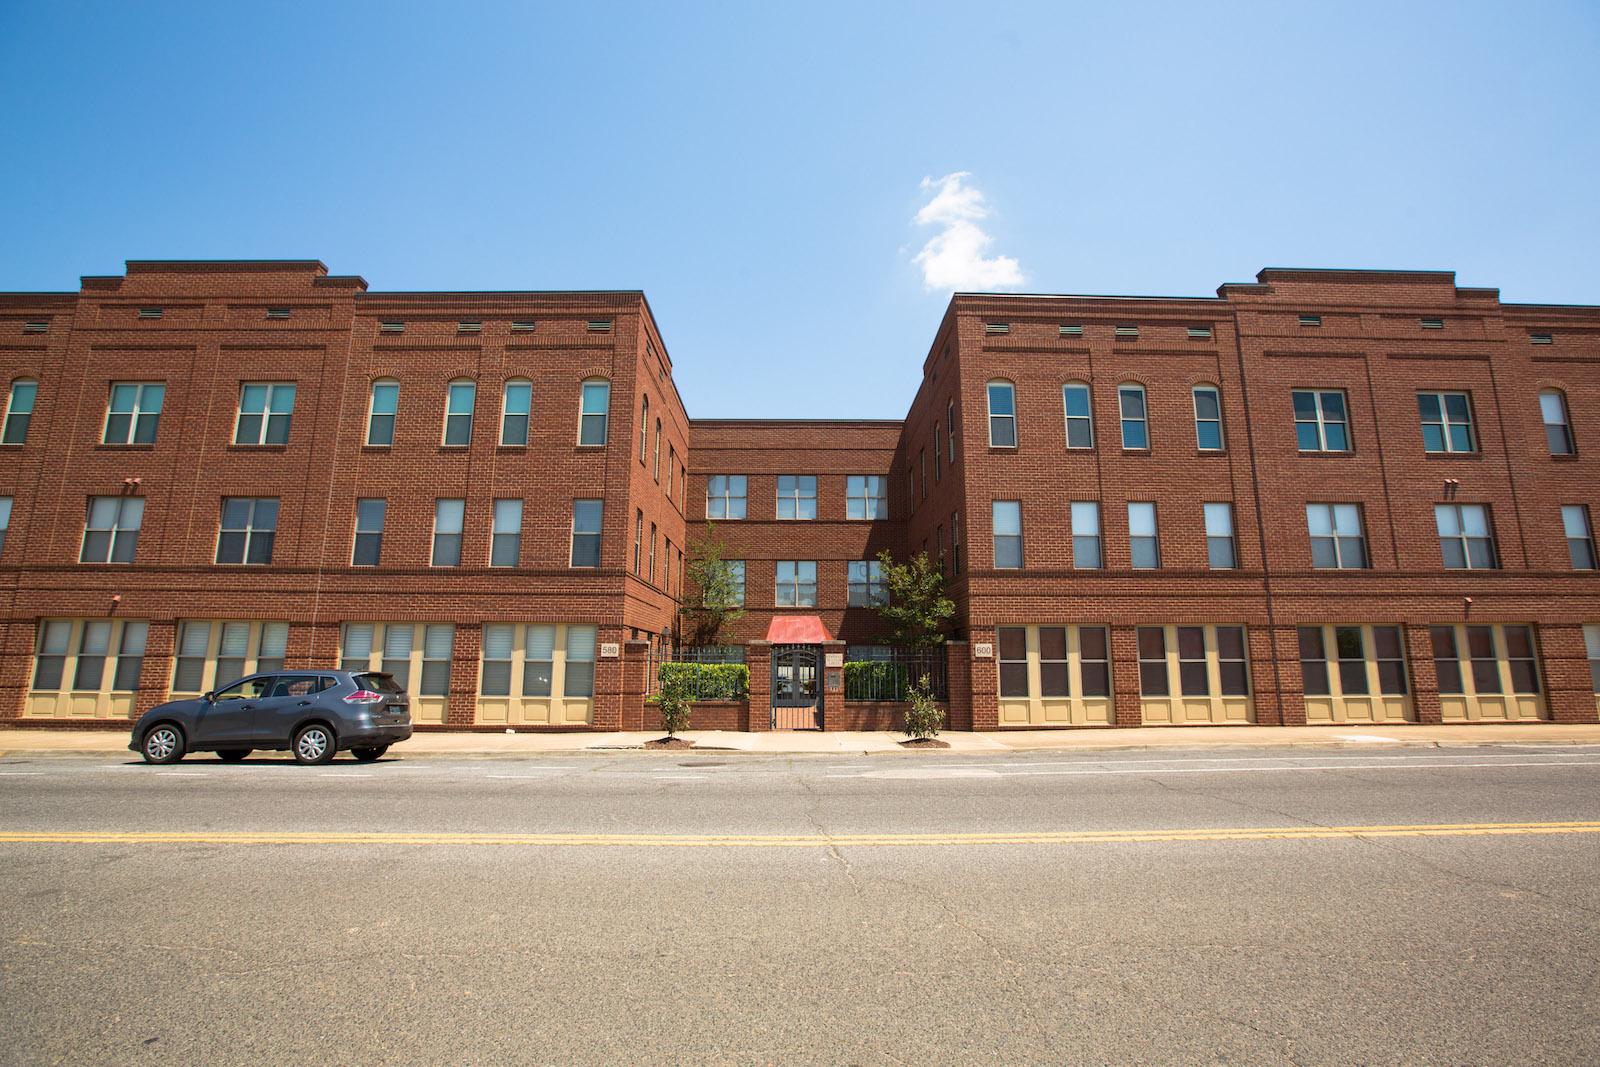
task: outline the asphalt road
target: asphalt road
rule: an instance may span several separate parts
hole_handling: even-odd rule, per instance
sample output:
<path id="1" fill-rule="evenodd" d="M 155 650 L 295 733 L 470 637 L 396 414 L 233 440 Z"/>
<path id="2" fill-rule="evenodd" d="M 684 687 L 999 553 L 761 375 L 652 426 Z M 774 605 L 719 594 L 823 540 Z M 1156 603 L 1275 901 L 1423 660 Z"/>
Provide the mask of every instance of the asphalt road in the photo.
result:
<path id="1" fill-rule="evenodd" d="M 274 757 L 232 766 L 199 756 L 167 769 L 103 759 L 0 760 L 0 1063 L 143 1064 L 1600 1064 L 1600 747 L 1496 747 L 1451 750 L 1273 751 L 779 758 L 698 753 L 349 763 L 307 769 Z"/>

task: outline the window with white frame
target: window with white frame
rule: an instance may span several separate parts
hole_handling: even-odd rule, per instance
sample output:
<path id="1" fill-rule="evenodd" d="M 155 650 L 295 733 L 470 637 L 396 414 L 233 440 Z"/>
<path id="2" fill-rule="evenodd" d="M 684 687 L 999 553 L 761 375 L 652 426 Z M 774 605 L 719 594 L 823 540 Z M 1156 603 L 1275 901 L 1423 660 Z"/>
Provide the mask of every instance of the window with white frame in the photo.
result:
<path id="1" fill-rule="evenodd" d="M 1591 524 L 1587 507 L 1582 505 L 1563 505 L 1561 512 L 1572 567 L 1576 570 L 1596 570 L 1596 554 Z"/>
<path id="2" fill-rule="evenodd" d="M 730 594 L 729 601 L 730 605 L 743 606 L 745 602 L 745 561 L 732 560 L 723 562 L 728 578 Z"/>
<path id="3" fill-rule="evenodd" d="M 777 479 L 776 516 L 780 520 L 791 519 L 815 519 L 817 515 L 817 481 L 814 475 L 779 475 Z"/>
<path id="4" fill-rule="evenodd" d="M 1127 505 L 1131 566 L 1137 569 L 1155 569 L 1160 567 L 1160 559 L 1156 504 L 1148 501 L 1132 501 Z"/>
<path id="5" fill-rule="evenodd" d="M 244 445 L 284 445 L 288 440 L 296 389 L 295 383 L 259 383 L 242 383 L 234 443 Z"/>
<path id="6" fill-rule="evenodd" d="M 1023 565 L 1023 533 L 1020 501 L 998 501 L 992 501 L 992 515 L 994 566 L 998 569 L 1020 569 Z"/>
<path id="7" fill-rule="evenodd" d="M 386 510 L 386 498 L 361 498 L 356 500 L 356 523 L 352 557 L 352 566 L 379 566 L 381 559 L 381 552 Z"/>
<path id="8" fill-rule="evenodd" d="M 373 447 L 388 447 L 393 445 L 398 398 L 399 382 L 393 379 L 378 379 L 372 383 L 369 404 L 366 444 Z"/>
<path id="9" fill-rule="evenodd" d="M 458 379 L 448 383 L 446 413 L 442 444 L 448 447 L 465 447 L 470 445 L 477 384 L 472 380 Z"/>
<path id="10" fill-rule="evenodd" d="M 1546 431 L 1548 448 L 1552 455 L 1575 455 L 1575 446 L 1571 431 L 1565 396 L 1560 390 L 1543 390 L 1539 397 L 1542 417 Z"/>
<path id="11" fill-rule="evenodd" d="M 1140 450 L 1149 448 L 1145 390 L 1140 384 L 1124 383 L 1118 389 L 1122 439 L 1122 448 L 1132 450 Z"/>
<path id="12" fill-rule="evenodd" d="M 1073 501 L 1069 506 L 1074 569 L 1097 569 L 1103 567 L 1099 503 L 1091 501 Z"/>
<path id="13" fill-rule="evenodd" d="M 1346 399 L 1343 391 L 1329 390 L 1293 390 L 1292 401 L 1298 450 L 1304 452 L 1344 452 L 1350 450 Z"/>
<path id="14" fill-rule="evenodd" d="M 656 523 L 650 523 L 650 531 L 648 573 L 648 579 L 652 584 L 656 584 L 656 571 L 658 528 Z"/>
<path id="15" fill-rule="evenodd" d="M 876 561 L 849 561 L 848 566 L 848 605 L 854 607 L 874 606 L 887 603 L 887 595 L 882 572 L 882 564 Z"/>
<path id="16" fill-rule="evenodd" d="M 599 567 L 601 556 L 601 537 L 603 513 L 603 499 L 575 499 L 573 505 L 573 519 L 570 563 L 571 567 Z"/>
<path id="17" fill-rule="evenodd" d="M 1219 392 L 1214 385 L 1198 385 L 1192 391 L 1198 449 L 1204 451 L 1216 451 L 1223 449 L 1223 442 Z"/>
<path id="18" fill-rule="evenodd" d="M 880 476 L 848 475 L 847 480 L 847 519 L 880 519 L 886 517 L 886 479 Z"/>
<path id="19" fill-rule="evenodd" d="M 1496 555 L 1486 506 L 1477 504 L 1435 504 L 1436 523 L 1444 566 L 1451 569 L 1493 569 L 1497 567 Z"/>
<path id="20" fill-rule="evenodd" d="M 639 437 L 639 461 L 642 465 L 647 459 L 648 432 L 650 413 L 650 403 L 648 394 L 644 394 L 642 400 L 642 404 Z"/>
<path id="21" fill-rule="evenodd" d="M 586 379 L 581 384 L 580 397 L 579 446 L 604 446 L 607 440 L 610 382 L 603 379 Z"/>
<path id="22" fill-rule="evenodd" d="M 499 567 L 514 567 L 520 565 L 520 552 L 522 533 L 523 499 L 496 499 L 494 505 L 490 566 Z"/>
<path id="23" fill-rule="evenodd" d="M 1209 502 L 1204 504 L 1204 517 L 1207 541 L 1209 568 L 1214 569 L 1235 569 L 1238 565 L 1235 544 L 1232 504 L 1224 502 Z"/>
<path id="24" fill-rule="evenodd" d="M 20 445 L 26 442 L 38 388 L 37 382 L 31 378 L 15 379 L 11 384 L 7 404 L 3 430 L 0 434 L 0 444 L 11 445 Z"/>
<path id="25" fill-rule="evenodd" d="M 113 382 L 110 389 L 107 418 L 103 439 L 105 444 L 152 444 L 156 439 L 165 390 L 165 383 Z"/>
<path id="26" fill-rule="evenodd" d="M 531 382 L 521 379 L 507 380 L 504 386 L 500 445 L 519 448 L 528 444 L 529 423 L 531 403 Z"/>
<path id="27" fill-rule="evenodd" d="M 947 402 L 947 457 L 950 463 L 954 464 L 956 457 L 955 449 L 956 429 L 956 423 L 955 404 L 953 398 Z"/>
<path id="28" fill-rule="evenodd" d="M 1360 508 L 1357 504 L 1314 503 L 1305 505 L 1311 547 L 1312 567 L 1320 569 L 1362 569 L 1368 566 Z"/>
<path id="29" fill-rule="evenodd" d="M 436 567 L 454 567 L 460 564 L 461 549 L 464 524 L 464 499 L 437 499 L 430 564 Z"/>
<path id="30" fill-rule="evenodd" d="M 223 498 L 216 561 L 220 564 L 266 565 L 271 563 L 279 505 L 278 498 Z"/>
<path id="31" fill-rule="evenodd" d="M 1063 385 L 1063 399 L 1065 419 L 1066 446 L 1070 449 L 1093 449 L 1093 425 L 1090 387 L 1085 382 L 1073 381 Z"/>
<path id="32" fill-rule="evenodd" d="M 815 561 L 776 561 L 776 586 L 775 605 L 779 607 L 815 607 L 817 602 L 817 565 Z"/>
<path id="33" fill-rule="evenodd" d="M 140 497 L 99 496 L 89 498 L 80 562 L 85 563 L 134 563 L 137 540 L 142 521 L 145 501 Z"/>
<path id="34" fill-rule="evenodd" d="M 1014 391 L 1014 385 L 1007 381 L 992 381 L 987 384 L 989 431 L 989 446 L 996 448 L 1014 448 L 1017 444 Z"/>
<path id="35" fill-rule="evenodd" d="M 637 576 L 641 574 L 642 566 L 642 547 L 644 523 L 644 517 L 642 509 L 636 509 L 636 519 L 633 543 L 632 568 L 633 574 Z"/>
<path id="36" fill-rule="evenodd" d="M 659 484 L 660 478 L 660 467 L 661 421 L 658 417 L 655 422 L 653 458 L 652 463 L 652 474 L 655 481 Z"/>
<path id="37" fill-rule="evenodd" d="M 1432 453 L 1470 453 L 1476 450 L 1471 414 L 1469 394 L 1464 392 L 1426 392 L 1417 394 L 1425 451 Z"/>
<path id="38" fill-rule="evenodd" d="M 747 499 L 747 477 L 743 475 L 713 475 L 708 478 L 707 503 L 707 519 L 746 519 Z"/>

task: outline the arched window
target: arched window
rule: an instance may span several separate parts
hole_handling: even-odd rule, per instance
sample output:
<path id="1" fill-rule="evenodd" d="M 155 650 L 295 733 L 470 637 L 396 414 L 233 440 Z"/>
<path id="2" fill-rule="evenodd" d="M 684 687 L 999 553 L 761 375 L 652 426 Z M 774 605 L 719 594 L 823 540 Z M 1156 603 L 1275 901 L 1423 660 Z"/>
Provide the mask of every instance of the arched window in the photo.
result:
<path id="1" fill-rule="evenodd" d="M 1092 409 L 1090 387 L 1082 381 L 1071 381 L 1064 384 L 1063 393 L 1067 447 L 1071 449 L 1089 449 L 1093 447 Z"/>
<path id="2" fill-rule="evenodd" d="M 1017 444 L 1015 413 L 1014 386 L 1010 381 L 997 380 L 987 383 L 989 422 L 989 446 L 997 448 L 1015 448 Z"/>
<path id="3" fill-rule="evenodd" d="M 648 429 L 649 423 L 650 405 L 647 393 L 643 398 L 640 426 L 639 451 L 639 462 L 644 463 L 647 459 Z"/>
<path id="4" fill-rule="evenodd" d="M 1137 383 L 1125 383 L 1119 386 L 1119 402 L 1121 423 L 1122 445 L 1123 449 L 1149 449 L 1145 389 Z"/>
<path id="5" fill-rule="evenodd" d="M 455 447 L 464 447 L 470 444 L 475 401 L 476 383 L 468 379 L 458 379 L 450 382 L 447 387 L 447 408 L 445 421 L 443 445 Z"/>
<path id="6" fill-rule="evenodd" d="M 528 442 L 529 419 L 531 402 L 531 382 L 525 379 L 511 379 L 504 384 L 502 419 L 500 444 L 504 446 L 526 446 Z"/>
<path id="7" fill-rule="evenodd" d="M 5 415 L 3 435 L 0 435 L 0 442 L 9 445 L 20 445 L 25 443 L 37 391 L 37 382 L 30 378 L 22 378 L 12 381 Z"/>
<path id="8" fill-rule="evenodd" d="M 1223 447 L 1222 427 L 1220 413 L 1220 394 L 1217 387 L 1207 383 L 1194 386 L 1192 393 L 1195 415 L 1197 446 L 1202 451 L 1220 451 Z"/>
<path id="9" fill-rule="evenodd" d="M 1554 455 L 1575 455 L 1575 445 L 1571 432 L 1569 415 L 1564 394 L 1560 390 L 1548 389 L 1540 393 L 1540 405 L 1550 453 Z"/>
<path id="10" fill-rule="evenodd" d="M 585 379 L 581 384 L 579 444 L 585 446 L 601 446 L 606 445 L 610 382 L 600 378 Z"/>
<path id="11" fill-rule="evenodd" d="M 372 383 L 369 404 L 369 414 L 366 441 L 367 446 L 391 446 L 393 442 L 394 428 L 397 406 L 399 382 L 391 378 L 380 378 Z"/>

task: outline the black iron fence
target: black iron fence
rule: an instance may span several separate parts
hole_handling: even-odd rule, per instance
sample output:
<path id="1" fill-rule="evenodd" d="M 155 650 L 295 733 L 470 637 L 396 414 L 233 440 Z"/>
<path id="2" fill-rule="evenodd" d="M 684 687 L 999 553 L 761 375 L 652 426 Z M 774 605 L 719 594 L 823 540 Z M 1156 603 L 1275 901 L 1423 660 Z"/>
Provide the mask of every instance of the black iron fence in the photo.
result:
<path id="1" fill-rule="evenodd" d="M 649 685 L 652 696 L 668 680 L 681 680 L 691 700 L 744 700 L 749 696 L 749 671 L 744 662 L 744 648 L 740 646 L 708 646 L 695 648 L 669 649 L 652 649 L 650 655 Z"/>
<path id="2" fill-rule="evenodd" d="M 930 650 L 918 650 L 885 647 L 881 648 L 849 649 L 843 669 L 844 698 L 848 701 L 909 701 L 911 688 L 922 678 L 927 677 L 931 696 L 938 701 L 948 698 L 946 651 L 941 647 Z"/>

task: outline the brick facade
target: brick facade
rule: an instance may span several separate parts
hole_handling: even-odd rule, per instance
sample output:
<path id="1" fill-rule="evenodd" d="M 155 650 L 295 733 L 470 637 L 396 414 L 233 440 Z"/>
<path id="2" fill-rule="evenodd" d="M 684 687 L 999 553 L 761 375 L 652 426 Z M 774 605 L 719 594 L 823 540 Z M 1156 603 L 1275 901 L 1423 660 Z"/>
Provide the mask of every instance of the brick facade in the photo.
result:
<path id="1" fill-rule="evenodd" d="M 752 699 L 705 706 L 695 725 L 766 729 L 768 625 L 775 614 L 817 615 L 842 649 L 876 644 L 884 628 L 872 609 L 848 604 L 847 568 L 883 552 L 943 554 L 957 611 L 946 703 L 953 727 L 1197 721 L 1358 721 L 1525 718 L 1596 722 L 1596 696 L 1583 627 L 1600 623 L 1600 572 L 1573 568 L 1561 508 L 1600 509 L 1600 309 L 1502 304 L 1494 290 L 1457 288 L 1450 273 L 1267 271 L 1210 299 L 955 295 L 936 334 L 905 421 L 690 420 L 674 386 L 667 350 L 642 293 L 376 293 L 313 262 L 130 262 L 124 277 L 85 278 L 80 293 L 0 295 L 0 358 L 8 383 L 38 383 L 25 439 L 0 445 L 0 492 L 13 501 L 0 559 L 0 719 L 116 723 L 168 697 L 185 620 L 253 623 L 251 661 L 270 658 L 269 624 L 287 623 L 284 663 L 333 665 L 350 650 L 350 622 L 419 642 L 452 628 L 437 724 L 454 728 L 644 728 L 651 658 L 673 640 L 685 547 L 703 534 L 711 478 L 743 478 L 745 517 L 716 521 L 727 559 L 744 561 L 747 613 L 724 638 L 747 647 Z M 480 665 L 513 623 L 518 659 L 554 632 L 557 669 L 579 679 L 592 632 L 594 689 L 560 714 L 512 693 L 509 713 L 480 692 Z M 51 696 L 36 685 L 44 641 L 68 642 L 69 668 L 91 655 L 108 619 L 149 623 L 136 695 L 122 703 L 103 681 L 98 702 L 64 678 Z M 225 499 L 276 500 L 270 565 L 217 563 Z M 133 563 L 80 562 L 91 498 L 144 501 Z M 1314 568 L 1307 505 L 1355 506 L 1367 567 Z M 158 429 L 151 443 L 105 443 L 113 383 L 163 383 Z M 294 385 L 283 443 L 236 443 L 244 386 Z M 1491 525 L 1494 569 L 1444 567 L 1436 504 Z M 1447 394 L 1468 412 L 1470 448 L 1428 451 L 1418 394 Z M 1342 418 L 1343 449 L 1308 449 L 1297 439 L 1295 394 L 1331 394 Z M 904 709 L 826 695 L 827 728 L 888 727 Z M 353 566 L 357 499 L 385 500 L 379 566 Z M 1440 689 L 1434 654 L 1442 639 L 1492 643 L 1488 656 L 1458 653 L 1471 700 Z M 602 501 L 598 566 L 573 566 L 575 500 Z M 1017 502 L 1023 566 L 995 567 L 993 502 Z M 497 500 L 522 505 L 516 566 L 490 566 Z M 458 565 L 432 566 L 438 501 L 462 501 Z M 1159 568 L 1135 567 L 1128 503 L 1154 504 Z M 776 606 L 779 565 L 815 563 L 816 603 Z M 1302 644 L 1326 627 L 1333 702 L 1302 677 Z M 815 518 L 779 517 L 778 486 L 787 475 L 815 479 Z M 1063 385 L 1087 388 L 1092 444 L 1069 448 Z M 398 385 L 391 444 L 368 443 L 375 382 Z M 845 494 L 852 475 L 883 485 L 883 518 L 851 517 Z M 1205 505 L 1226 505 L 1235 567 L 1214 568 Z M 989 383 L 1009 386 L 1015 444 L 990 439 Z M 1123 448 L 1121 389 L 1142 388 L 1145 446 Z M 607 383 L 603 442 L 584 443 L 584 383 Z M 1560 396 L 1574 449 L 1553 455 L 1540 394 Z M 1074 544 L 1073 504 L 1097 506 L 1097 545 Z M 502 424 L 508 383 L 528 385 L 526 444 L 516 416 Z M 452 383 L 474 387 L 469 428 L 448 422 Z M 1215 391 L 1217 441 L 1197 429 L 1196 388 Z M 1105 694 L 1095 692 L 1099 634 L 1107 647 Z M 1532 676 L 1516 661 L 1526 632 L 1535 644 Z"/>

